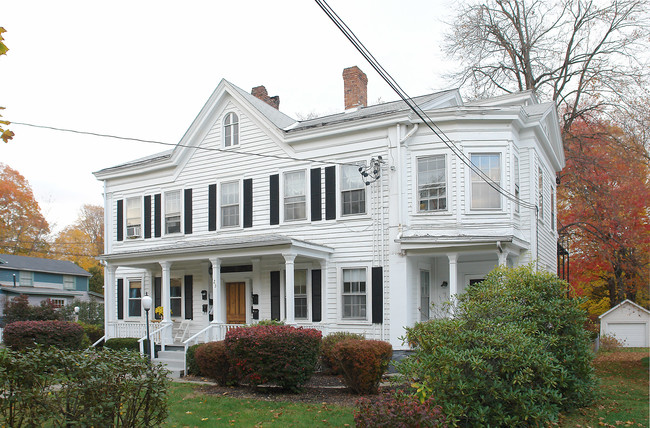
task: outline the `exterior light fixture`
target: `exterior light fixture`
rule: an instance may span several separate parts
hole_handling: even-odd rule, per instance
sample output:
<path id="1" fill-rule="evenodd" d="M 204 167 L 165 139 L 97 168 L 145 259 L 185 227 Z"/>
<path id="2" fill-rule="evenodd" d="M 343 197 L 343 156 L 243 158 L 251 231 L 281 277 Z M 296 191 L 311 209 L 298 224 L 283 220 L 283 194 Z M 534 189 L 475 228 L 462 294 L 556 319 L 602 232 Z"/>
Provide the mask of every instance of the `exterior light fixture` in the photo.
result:
<path id="1" fill-rule="evenodd" d="M 142 299 L 142 306 L 145 312 L 146 320 L 146 346 L 149 363 L 151 360 L 151 348 L 150 344 L 149 325 L 149 312 L 152 307 L 152 298 L 146 292 L 145 295 Z"/>

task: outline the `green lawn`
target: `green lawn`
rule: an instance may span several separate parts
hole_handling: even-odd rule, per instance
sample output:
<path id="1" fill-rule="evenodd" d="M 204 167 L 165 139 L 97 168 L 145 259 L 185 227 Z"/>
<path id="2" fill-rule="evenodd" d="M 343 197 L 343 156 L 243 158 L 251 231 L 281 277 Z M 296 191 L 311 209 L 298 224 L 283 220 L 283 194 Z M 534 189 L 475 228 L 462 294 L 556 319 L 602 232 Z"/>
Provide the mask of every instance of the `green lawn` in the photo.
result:
<path id="1" fill-rule="evenodd" d="M 170 415 L 166 426 L 175 427 L 218 427 L 225 426 L 248 427 L 289 427 L 334 426 L 339 427 L 354 426 L 353 415 L 353 408 L 312 404 L 298 404 L 282 402 L 270 402 L 257 400 L 239 399 L 200 393 L 197 385 L 180 383 L 173 383 L 170 390 Z"/>

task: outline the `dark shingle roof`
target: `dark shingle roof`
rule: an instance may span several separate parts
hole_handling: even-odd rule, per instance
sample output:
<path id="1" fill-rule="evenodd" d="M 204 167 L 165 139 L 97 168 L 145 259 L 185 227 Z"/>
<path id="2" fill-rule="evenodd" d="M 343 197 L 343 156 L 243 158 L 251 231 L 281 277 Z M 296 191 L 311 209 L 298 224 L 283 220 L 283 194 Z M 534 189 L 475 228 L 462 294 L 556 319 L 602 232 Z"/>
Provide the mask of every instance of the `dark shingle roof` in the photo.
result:
<path id="1" fill-rule="evenodd" d="M 89 277 L 93 275 L 71 262 L 67 261 L 56 260 L 32 257 L 4 254 L 0 254 L 0 269 L 9 269 L 27 271 L 62 274 Z"/>

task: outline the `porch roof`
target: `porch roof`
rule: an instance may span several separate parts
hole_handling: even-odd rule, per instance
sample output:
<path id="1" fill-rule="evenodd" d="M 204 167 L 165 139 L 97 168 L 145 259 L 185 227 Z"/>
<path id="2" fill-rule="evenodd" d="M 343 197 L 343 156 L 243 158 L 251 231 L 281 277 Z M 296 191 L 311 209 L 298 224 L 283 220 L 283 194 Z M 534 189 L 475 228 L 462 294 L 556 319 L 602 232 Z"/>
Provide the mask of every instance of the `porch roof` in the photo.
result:
<path id="1" fill-rule="evenodd" d="M 415 236 L 404 236 L 395 240 L 400 246 L 403 251 L 414 250 L 423 250 L 443 253 L 446 252 L 453 252 L 493 250 L 499 250 L 500 246 L 505 248 L 506 246 L 511 249 L 522 250 L 527 248 L 526 243 L 522 240 L 513 235 L 494 235 L 490 236 L 464 235 L 419 235 Z"/>
<path id="2" fill-rule="evenodd" d="M 236 257 L 251 257 L 274 254 L 294 254 L 300 256 L 322 259 L 327 259 L 334 249 L 326 246 L 304 240 L 297 239 L 275 234 L 263 235 L 217 238 L 187 241 L 177 241 L 166 244 L 144 249 L 128 250 L 101 255 L 99 258 L 109 263 L 132 264 L 138 264 L 155 261 L 166 260 L 179 261 L 197 259 L 207 259 L 211 257 L 227 258 Z"/>

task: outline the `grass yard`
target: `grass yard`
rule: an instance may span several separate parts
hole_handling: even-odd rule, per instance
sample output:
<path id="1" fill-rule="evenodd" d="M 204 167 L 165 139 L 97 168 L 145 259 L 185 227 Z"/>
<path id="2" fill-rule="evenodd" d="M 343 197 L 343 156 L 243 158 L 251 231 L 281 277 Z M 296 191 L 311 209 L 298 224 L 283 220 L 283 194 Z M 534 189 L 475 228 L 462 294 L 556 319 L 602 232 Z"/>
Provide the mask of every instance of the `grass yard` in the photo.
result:
<path id="1" fill-rule="evenodd" d="M 354 426 L 353 415 L 353 408 L 325 405 L 280 402 L 246 399 L 239 399 L 200 393 L 198 385 L 179 383 L 173 383 L 170 389 L 170 415 L 166 426 L 175 427 L 219 427 L 223 426 L 250 427 L 290 427 L 333 426 L 337 427 Z"/>

